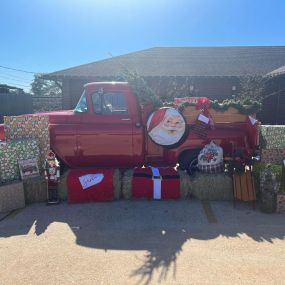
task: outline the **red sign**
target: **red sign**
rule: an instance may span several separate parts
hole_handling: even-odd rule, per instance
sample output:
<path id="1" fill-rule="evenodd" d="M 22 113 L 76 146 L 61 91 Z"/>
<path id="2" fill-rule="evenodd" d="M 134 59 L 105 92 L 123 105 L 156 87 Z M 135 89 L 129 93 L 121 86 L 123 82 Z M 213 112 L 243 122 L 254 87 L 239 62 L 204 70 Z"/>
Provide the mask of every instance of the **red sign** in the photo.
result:
<path id="1" fill-rule="evenodd" d="M 203 97 L 185 97 L 183 98 L 174 98 L 174 103 L 178 105 L 179 104 L 181 104 L 187 102 L 192 104 L 196 104 L 199 102 L 197 101 L 203 99 L 207 100 L 209 98 Z"/>

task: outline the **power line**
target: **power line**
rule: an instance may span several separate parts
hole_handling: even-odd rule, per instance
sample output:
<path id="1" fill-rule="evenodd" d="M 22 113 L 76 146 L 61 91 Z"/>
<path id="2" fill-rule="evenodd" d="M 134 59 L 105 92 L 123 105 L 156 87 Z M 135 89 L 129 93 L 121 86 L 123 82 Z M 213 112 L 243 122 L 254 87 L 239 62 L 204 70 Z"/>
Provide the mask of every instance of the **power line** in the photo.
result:
<path id="1" fill-rule="evenodd" d="M 12 82 L 7 84 L 12 85 L 19 86 L 23 87 L 30 88 L 32 87 L 30 85 L 26 85 Z M 0 84 L 4 84 L 6 83 L 2 83 Z"/>
<path id="2" fill-rule="evenodd" d="M 9 73 L 14 71 L 1 70 L 0 68 L 0 75 L 8 76 L 11 77 L 19 79 L 28 80 L 34 75 L 30 74 L 22 74 L 22 76 L 21 76 L 16 75 Z M 27 77 L 22 77 L 24 76 L 29 76 Z"/>
<path id="3" fill-rule="evenodd" d="M 0 78 L 11 80 L 19 82 L 28 83 L 29 83 L 33 80 L 22 80 L 13 78 L 9 76 L 6 76 L 0 75 Z"/>
<path id="4" fill-rule="evenodd" d="M 0 68 L 2 68 L 16 71 L 25 73 L 34 74 L 39 73 L 37 72 L 27 71 L 25 70 L 12 68 L 10 67 L 0 65 Z"/>

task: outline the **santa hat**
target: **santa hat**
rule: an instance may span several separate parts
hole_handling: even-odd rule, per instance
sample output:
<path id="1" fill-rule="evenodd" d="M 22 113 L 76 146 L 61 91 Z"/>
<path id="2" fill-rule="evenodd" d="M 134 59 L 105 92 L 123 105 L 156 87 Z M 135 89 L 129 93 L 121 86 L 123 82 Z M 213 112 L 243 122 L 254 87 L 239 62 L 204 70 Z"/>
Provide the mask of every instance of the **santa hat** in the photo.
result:
<path id="1" fill-rule="evenodd" d="M 48 153 L 47 158 L 49 160 L 55 159 L 55 154 L 51 149 Z"/>
<path id="2" fill-rule="evenodd" d="M 160 124 L 164 118 L 166 111 L 170 108 L 160 108 L 160 109 L 154 112 L 151 118 L 151 120 L 148 127 L 148 132 L 149 132 L 154 128 Z"/>

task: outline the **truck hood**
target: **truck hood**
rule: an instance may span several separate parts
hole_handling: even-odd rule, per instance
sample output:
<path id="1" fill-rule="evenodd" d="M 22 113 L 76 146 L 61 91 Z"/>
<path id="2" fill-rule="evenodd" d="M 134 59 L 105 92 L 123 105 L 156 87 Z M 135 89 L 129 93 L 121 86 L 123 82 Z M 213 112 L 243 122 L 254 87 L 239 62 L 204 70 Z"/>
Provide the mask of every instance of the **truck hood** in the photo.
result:
<path id="1" fill-rule="evenodd" d="M 62 111 L 58 111 L 46 112 L 42 112 L 26 115 L 29 116 L 48 116 L 49 118 L 49 123 L 53 124 L 62 123 L 67 123 L 72 121 L 75 115 L 74 111 L 72 110 L 66 110 Z"/>
<path id="2" fill-rule="evenodd" d="M 67 110 L 63 111 L 59 111 L 45 112 L 40 112 L 32 114 L 25 114 L 25 116 L 33 117 L 34 116 L 42 116 L 44 115 L 49 117 L 49 123 L 52 124 L 59 124 L 70 123 L 76 120 L 75 115 L 76 115 L 73 110 Z M 4 124 L 0 124 L 0 141 L 6 140 L 5 139 Z"/>

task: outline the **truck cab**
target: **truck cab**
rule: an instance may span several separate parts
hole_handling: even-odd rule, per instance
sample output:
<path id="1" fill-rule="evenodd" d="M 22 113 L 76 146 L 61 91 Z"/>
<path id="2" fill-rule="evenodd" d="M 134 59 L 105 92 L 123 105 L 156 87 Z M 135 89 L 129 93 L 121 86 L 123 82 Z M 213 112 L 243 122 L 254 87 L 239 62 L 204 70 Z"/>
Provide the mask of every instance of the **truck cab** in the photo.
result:
<path id="1" fill-rule="evenodd" d="M 101 166 L 132 167 L 138 165 L 142 165 L 144 161 L 144 132 L 142 124 L 140 108 L 136 98 L 133 94 L 131 89 L 126 82 L 101 82 L 99 83 L 89 83 L 84 86 L 84 91 L 76 107 L 73 112 L 73 118 L 69 123 L 63 125 L 56 122 L 50 124 L 51 141 L 51 145 L 59 157 L 70 167 L 92 166 L 97 165 Z M 70 137 L 68 140 L 68 128 L 70 131 Z"/>

